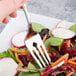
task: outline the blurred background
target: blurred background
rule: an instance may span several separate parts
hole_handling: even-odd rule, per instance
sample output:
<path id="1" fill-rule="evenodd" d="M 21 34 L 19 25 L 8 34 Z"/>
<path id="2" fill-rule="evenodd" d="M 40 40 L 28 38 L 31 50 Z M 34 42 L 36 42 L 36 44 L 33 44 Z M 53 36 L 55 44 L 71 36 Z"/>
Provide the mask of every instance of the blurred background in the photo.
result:
<path id="1" fill-rule="evenodd" d="M 28 10 L 31 12 L 44 15 L 56 18 L 60 19 L 64 19 L 72 22 L 76 22 L 76 0 L 28 0 Z"/>
<path id="2" fill-rule="evenodd" d="M 34 13 L 43 15 L 51 17 L 60 19 L 64 19 L 71 22 L 75 22 L 76 24 L 76 0 L 28 0 L 28 11 Z M 0 33 L 2 30 L 5 26 L 6 25 L 2 24 L 4 26 L 0 26 Z"/>

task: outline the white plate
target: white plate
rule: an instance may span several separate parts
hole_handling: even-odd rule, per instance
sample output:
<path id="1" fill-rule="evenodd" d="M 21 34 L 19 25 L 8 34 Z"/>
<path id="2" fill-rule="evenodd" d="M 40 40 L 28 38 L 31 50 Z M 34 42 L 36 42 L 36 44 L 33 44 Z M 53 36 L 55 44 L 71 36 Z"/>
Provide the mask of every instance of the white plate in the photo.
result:
<path id="1" fill-rule="evenodd" d="M 11 38 L 14 34 L 23 30 L 26 30 L 27 29 L 27 25 L 26 18 L 23 11 L 18 11 L 18 15 L 15 19 L 11 19 L 10 21 L 0 35 L 0 52 L 3 51 L 4 51 L 11 46 L 10 42 Z M 35 22 L 40 23 L 44 25 L 49 28 L 53 29 L 57 23 L 59 20 L 60 22 L 60 20 L 48 17 L 40 15 L 30 13 L 31 18 L 32 22 Z M 67 22 L 67 27 L 69 27 L 74 23 Z"/>

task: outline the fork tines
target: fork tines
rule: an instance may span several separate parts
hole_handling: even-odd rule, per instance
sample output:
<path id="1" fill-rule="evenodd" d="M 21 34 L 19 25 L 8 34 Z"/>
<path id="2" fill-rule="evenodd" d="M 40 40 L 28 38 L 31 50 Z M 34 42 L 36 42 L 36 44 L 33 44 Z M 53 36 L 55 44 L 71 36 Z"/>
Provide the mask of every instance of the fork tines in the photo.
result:
<path id="1" fill-rule="evenodd" d="M 51 63 L 51 60 L 47 52 L 45 47 L 39 34 L 38 34 L 29 39 L 25 41 L 26 46 L 31 54 L 32 56 L 40 67 L 41 68 L 46 67 L 46 63 L 48 65 L 50 61 Z M 43 53 L 44 50 L 45 56 Z M 38 52 L 39 50 L 40 54 Z M 42 58 L 43 56 L 43 60 Z M 42 48 L 41 49 L 41 47 L 42 47 Z M 43 50 L 42 51 L 42 49 L 43 49 Z M 41 58 L 41 56 L 42 56 L 42 57 Z M 40 60 L 40 61 L 39 62 L 39 60 Z M 45 62 L 44 63 L 44 61 L 45 61 Z"/>

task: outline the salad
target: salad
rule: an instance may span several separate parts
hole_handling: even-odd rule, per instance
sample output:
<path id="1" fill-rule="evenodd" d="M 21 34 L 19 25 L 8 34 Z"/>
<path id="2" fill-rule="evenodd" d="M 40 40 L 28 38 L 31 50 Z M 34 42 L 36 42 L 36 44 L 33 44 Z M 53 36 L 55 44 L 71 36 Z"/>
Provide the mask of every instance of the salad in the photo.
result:
<path id="1" fill-rule="evenodd" d="M 50 61 L 48 66 L 47 64 L 47 67 L 40 69 L 38 65 L 35 61 L 27 48 L 24 43 L 25 36 L 27 33 L 27 31 L 23 31 L 16 34 L 12 37 L 10 43 L 11 41 L 11 47 L 7 49 L 7 50 L 0 53 L 0 63 L 2 70 L 5 70 L 4 72 L 6 72 L 11 75 L 8 76 L 76 76 L 76 24 L 73 25 L 69 28 L 67 28 L 67 27 L 64 20 L 63 20 L 59 22 L 53 30 L 50 29 L 38 23 L 32 23 L 32 29 L 30 30 L 33 30 L 27 38 L 26 36 L 26 40 L 30 38 L 36 34 L 39 33 L 43 42 L 45 46 L 49 56 L 50 56 L 51 60 L 51 63 Z M 64 61 L 64 64 L 59 67 L 58 67 L 53 70 L 52 71 L 52 67 L 53 67 L 60 63 L 62 61 Z M 7 76 L 6 73 L 2 74 L 0 70 L 0 75 L 3 76 Z M 5 64 L 8 66 L 4 67 L 3 63 L 7 63 Z M 4 69 L 7 68 L 9 69 L 6 70 Z M 38 53 L 40 54 L 39 50 Z M 13 69 L 10 69 L 11 68 Z"/>

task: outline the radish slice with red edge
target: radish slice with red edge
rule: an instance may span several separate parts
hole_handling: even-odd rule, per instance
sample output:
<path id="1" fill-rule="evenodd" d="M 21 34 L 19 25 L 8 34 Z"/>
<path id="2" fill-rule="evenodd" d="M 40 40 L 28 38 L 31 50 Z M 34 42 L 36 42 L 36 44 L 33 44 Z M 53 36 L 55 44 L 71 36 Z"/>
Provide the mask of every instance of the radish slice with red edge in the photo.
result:
<path id="1" fill-rule="evenodd" d="M 58 23 L 56 26 L 56 28 L 66 28 L 66 22 L 67 21 L 63 20 L 59 22 Z"/>
<path id="2" fill-rule="evenodd" d="M 58 64 L 52 68 L 48 69 L 47 71 L 42 73 L 41 76 L 46 76 L 53 71 L 64 64 L 65 62 L 65 60 L 62 61 Z"/>
<path id="3" fill-rule="evenodd" d="M 31 72 L 35 72 L 39 71 L 34 69 L 22 68 L 18 67 L 17 70 L 20 71 L 26 72 L 30 71 Z"/>
<path id="4" fill-rule="evenodd" d="M 65 40 L 71 39 L 76 35 L 75 32 L 73 32 L 67 29 L 63 28 L 57 28 L 53 30 L 52 33 L 53 36 L 63 38 Z"/>
<path id="5" fill-rule="evenodd" d="M 0 76 L 15 76 L 16 71 L 17 72 L 16 68 L 18 67 L 17 63 L 11 58 L 2 58 L 4 59 L 0 59 Z"/>
<path id="6" fill-rule="evenodd" d="M 24 40 L 27 34 L 27 31 L 23 31 L 21 32 L 20 32 L 16 34 L 12 37 L 11 42 L 12 46 L 13 46 L 17 48 L 21 48 L 25 47 Z"/>

